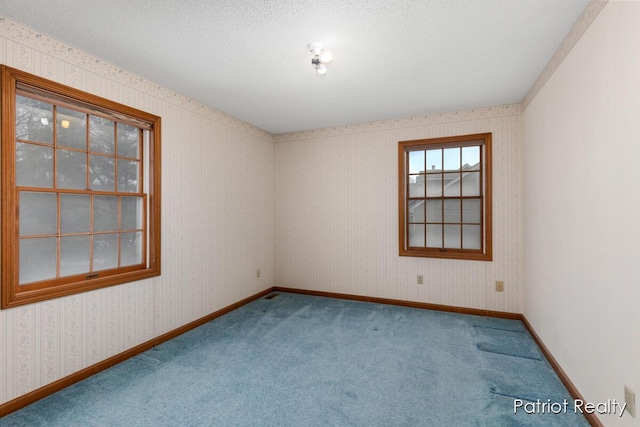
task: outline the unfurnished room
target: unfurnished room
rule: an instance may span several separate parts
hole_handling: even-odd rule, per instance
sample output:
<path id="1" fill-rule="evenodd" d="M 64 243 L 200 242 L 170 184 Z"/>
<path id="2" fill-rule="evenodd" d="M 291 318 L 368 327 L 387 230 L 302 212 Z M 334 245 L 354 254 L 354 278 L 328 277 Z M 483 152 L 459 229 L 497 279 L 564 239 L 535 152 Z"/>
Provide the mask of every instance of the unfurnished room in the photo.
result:
<path id="1" fill-rule="evenodd" d="M 640 389 L 640 289 L 635 268 L 640 258 L 640 180 L 640 2 L 611 0 L 395 0 L 391 1 L 119 0 L 0 0 L 0 426 L 640 426 L 636 394 Z"/>

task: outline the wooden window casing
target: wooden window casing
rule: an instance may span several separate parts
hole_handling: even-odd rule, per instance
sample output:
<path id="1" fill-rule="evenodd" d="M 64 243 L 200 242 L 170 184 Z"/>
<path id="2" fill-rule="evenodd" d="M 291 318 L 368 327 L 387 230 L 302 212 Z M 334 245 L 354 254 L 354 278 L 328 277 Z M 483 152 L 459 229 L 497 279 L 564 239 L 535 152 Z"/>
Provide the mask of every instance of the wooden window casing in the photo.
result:
<path id="1" fill-rule="evenodd" d="M 492 261 L 492 208 L 491 133 L 478 134 L 398 142 L 399 200 L 399 256 L 410 256 Z M 476 159 L 471 165 L 464 162 L 465 156 Z"/>
<path id="2" fill-rule="evenodd" d="M 160 117 L 2 65 L 0 69 L 1 89 L 1 155 L 2 177 L 1 190 L 1 307 L 6 308 L 35 302 L 160 275 L 160 153 Z M 18 111 L 29 113 L 30 109 L 47 112 L 47 116 L 40 119 L 46 140 L 18 133 Z M 34 168 L 33 178 L 25 174 L 26 166 L 18 166 L 18 156 L 22 162 L 37 158 L 36 152 L 46 154 L 45 168 Z M 40 266 L 41 254 L 45 255 L 47 273 L 30 280 L 29 267 Z M 64 117 L 72 117 L 76 142 L 70 143 L 64 135 L 71 122 Z M 33 210 L 40 210 L 53 219 L 38 222 Z M 111 179 L 105 182 L 98 166 L 102 164 Z M 67 249 L 73 239 L 81 244 L 71 252 Z M 87 257 L 78 262 L 78 255 L 86 245 Z M 26 114 L 28 122 L 24 127 L 30 129 L 34 118 Z M 81 217 L 84 229 L 74 224 Z M 30 105 L 50 107 L 47 111 Z M 67 176 L 74 176 L 75 184 Z"/>

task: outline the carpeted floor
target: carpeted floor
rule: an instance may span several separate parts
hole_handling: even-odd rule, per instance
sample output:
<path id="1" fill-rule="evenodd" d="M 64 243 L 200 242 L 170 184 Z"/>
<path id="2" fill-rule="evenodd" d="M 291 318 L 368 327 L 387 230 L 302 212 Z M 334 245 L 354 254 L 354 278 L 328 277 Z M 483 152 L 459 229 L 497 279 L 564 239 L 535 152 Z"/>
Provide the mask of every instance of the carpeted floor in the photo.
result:
<path id="1" fill-rule="evenodd" d="M 393 426 L 589 426 L 584 417 L 571 412 L 556 414 L 528 414 L 522 409 L 514 415 L 514 399 L 530 402 L 561 402 L 570 396 L 521 323 L 516 321 L 294 294 L 271 294 L 5 417 L 0 420 L 2 426 Z"/>

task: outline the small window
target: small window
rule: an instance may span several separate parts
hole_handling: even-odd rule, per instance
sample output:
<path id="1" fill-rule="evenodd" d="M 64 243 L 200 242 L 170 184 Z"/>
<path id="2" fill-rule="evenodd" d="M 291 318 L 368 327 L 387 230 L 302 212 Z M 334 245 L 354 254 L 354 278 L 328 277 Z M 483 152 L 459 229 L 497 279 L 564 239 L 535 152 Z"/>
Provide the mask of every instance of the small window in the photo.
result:
<path id="1" fill-rule="evenodd" d="M 160 271 L 160 118 L 8 67 L 2 66 L 2 273 L 2 308 L 19 305 L 159 275 Z"/>
<path id="2" fill-rule="evenodd" d="M 417 256 L 491 261 L 491 133 L 481 134 L 399 142 L 399 247 L 401 256 Z"/>

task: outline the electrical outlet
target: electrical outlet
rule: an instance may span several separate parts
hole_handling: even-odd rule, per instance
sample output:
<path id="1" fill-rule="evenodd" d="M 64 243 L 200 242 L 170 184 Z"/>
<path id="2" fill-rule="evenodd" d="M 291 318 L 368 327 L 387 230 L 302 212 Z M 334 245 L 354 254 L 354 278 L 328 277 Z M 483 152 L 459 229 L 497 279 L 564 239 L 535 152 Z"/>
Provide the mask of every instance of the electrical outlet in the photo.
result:
<path id="1" fill-rule="evenodd" d="M 259 278 L 260 278 L 260 269 L 257 269 L 256 272 L 256 277 Z"/>
<path id="2" fill-rule="evenodd" d="M 504 290 L 504 282 L 502 281 L 496 281 L 496 291 L 499 292 L 503 292 Z"/>
<path id="3" fill-rule="evenodd" d="M 631 416 L 635 418 L 635 393 L 629 386 L 625 385 L 624 387 L 624 391 L 626 406 L 626 410 Z"/>
<path id="4" fill-rule="evenodd" d="M 424 282 L 423 275 L 417 275 L 417 284 L 421 285 L 425 283 Z"/>

